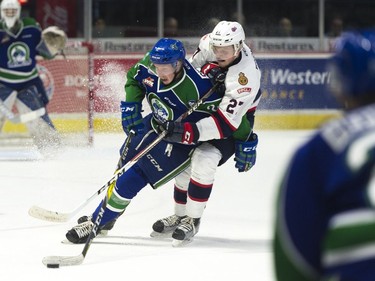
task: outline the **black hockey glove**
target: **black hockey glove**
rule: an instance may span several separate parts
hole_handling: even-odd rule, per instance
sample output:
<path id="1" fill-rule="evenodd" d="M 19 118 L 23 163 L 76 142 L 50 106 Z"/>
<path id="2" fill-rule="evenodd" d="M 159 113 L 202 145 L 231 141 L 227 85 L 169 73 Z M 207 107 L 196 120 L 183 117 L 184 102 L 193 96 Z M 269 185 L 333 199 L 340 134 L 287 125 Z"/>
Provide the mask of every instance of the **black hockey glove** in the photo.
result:
<path id="1" fill-rule="evenodd" d="M 218 64 L 210 62 L 202 66 L 201 71 L 204 74 L 208 76 L 210 80 L 213 85 L 217 83 L 223 83 L 223 84 L 219 86 L 217 92 L 223 95 L 224 95 L 225 91 L 225 86 L 224 84 L 226 76 L 227 71 L 222 70 L 219 66 Z"/>
<path id="2" fill-rule="evenodd" d="M 167 141 L 180 143 L 187 144 L 196 144 L 199 138 L 199 131 L 195 123 L 193 123 L 187 122 L 183 123 L 171 121 L 167 121 L 160 125 L 159 124 L 159 129 L 162 133 L 162 131 L 167 131 L 167 134 L 165 138 Z"/>

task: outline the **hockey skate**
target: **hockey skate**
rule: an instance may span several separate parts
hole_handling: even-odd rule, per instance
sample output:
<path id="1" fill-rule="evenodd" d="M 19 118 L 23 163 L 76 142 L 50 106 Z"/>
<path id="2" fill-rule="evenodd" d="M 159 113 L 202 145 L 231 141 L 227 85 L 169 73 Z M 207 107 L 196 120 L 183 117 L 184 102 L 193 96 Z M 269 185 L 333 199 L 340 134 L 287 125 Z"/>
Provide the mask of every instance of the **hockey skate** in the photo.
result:
<path id="1" fill-rule="evenodd" d="M 181 222 L 177 228 L 174 231 L 172 235 L 173 240 L 172 242 L 172 246 L 175 247 L 180 247 L 192 242 L 195 235 L 199 230 L 200 222 L 200 218 L 192 218 L 187 216 L 181 220 Z"/>
<path id="2" fill-rule="evenodd" d="M 175 215 L 171 215 L 171 216 L 161 219 L 155 222 L 152 227 L 153 231 L 150 235 L 151 237 L 156 238 L 170 238 L 172 234 L 185 216 L 180 217 L 180 216 Z"/>
<path id="3" fill-rule="evenodd" d="M 75 226 L 66 233 L 66 237 L 68 241 L 74 244 L 81 244 L 86 242 L 88 238 L 94 225 L 92 221 L 92 216 L 83 216 L 78 219 L 78 225 Z M 99 228 L 97 232 L 97 235 L 103 236 L 107 235 L 108 231 L 112 229 L 114 225 L 116 220 L 114 220 L 109 222 L 105 225 Z"/>

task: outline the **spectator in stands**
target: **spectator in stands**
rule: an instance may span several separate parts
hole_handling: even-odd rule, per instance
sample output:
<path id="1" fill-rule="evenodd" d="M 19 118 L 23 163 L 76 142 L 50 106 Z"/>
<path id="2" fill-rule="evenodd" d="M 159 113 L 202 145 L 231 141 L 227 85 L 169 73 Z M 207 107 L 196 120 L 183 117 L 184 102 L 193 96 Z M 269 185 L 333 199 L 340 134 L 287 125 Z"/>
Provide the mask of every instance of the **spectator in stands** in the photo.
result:
<path id="1" fill-rule="evenodd" d="M 93 37 L 96 38 L 110 37 L 110 36 L 106 27 L 105 19 L 99 18 L 95 21 L 93 31 Z"/>
<path id="2" fill-rule="evenodd" d="M 221 20 L 219 18 L 215 17 L 210 17 L 212 18 L 209 18 L 206 25 L 208 30 L 211 32 L 214 28 Z"/>
<path id="3" fill-rule="evenodd" d="M 172 17 L 167 17 L 164 22 L 164 36 L 167 37 L 173 37 L 178 36 L 178 21 L 176 18 Z"/>
<path id="4" fill-rule="evenodd" d="M 231 15 L 230 20 L 235 21 L 239 23 L 243 26 L 246 25 L 246 19 L 245 15 L 241 13 L 242 14 L 238 14 L 238 12 L 233 12 Z"/>
<path id="5" fill-rule="evenodd" d="M 206 35 L 205 34 L 211 33 L 215 26 L 221 21 L 220 19 L 215 17 L 211 17 L 211 18 L 206 19 L 202 21 L 201 26 L 201 31 L 199 35 L 197 36 L 201 36 L 202 34 Z"/>
<path id="6" fill-rule="evenodd" d="M 340 36 L 343 30 L 343 20 L 339 17 L 335 17 L 331 20 L 330 24 L 330 28 L 326 35 L 327 35 L 327 37 L 335 38 Z"/>
<path id="7" fill-rule="evenodd" d="M 290 19 L 286 17 L 284 17 L 280 19 L 278 25 L 276 32 L 276 36 L 279 37 L 292 37 L 293 35 L 293 27 L 292 23 Z"/>

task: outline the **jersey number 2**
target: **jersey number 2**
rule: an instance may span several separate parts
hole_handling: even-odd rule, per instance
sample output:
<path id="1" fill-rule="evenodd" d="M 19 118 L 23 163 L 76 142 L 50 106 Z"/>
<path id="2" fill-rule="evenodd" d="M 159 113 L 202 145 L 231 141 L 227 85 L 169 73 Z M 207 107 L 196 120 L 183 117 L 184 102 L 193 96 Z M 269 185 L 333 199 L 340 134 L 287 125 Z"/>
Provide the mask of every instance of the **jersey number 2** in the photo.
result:
<path id="1" fill-rule="evenodd" d="M 232 114 L 234 113 L 234 109 L 237 105 L 240 106 L 244 103 L 241 101 L 239 102 L 235 99 L 231 99 L 229 102 L 229 103 L 227 107 L 226 111 Z"/>

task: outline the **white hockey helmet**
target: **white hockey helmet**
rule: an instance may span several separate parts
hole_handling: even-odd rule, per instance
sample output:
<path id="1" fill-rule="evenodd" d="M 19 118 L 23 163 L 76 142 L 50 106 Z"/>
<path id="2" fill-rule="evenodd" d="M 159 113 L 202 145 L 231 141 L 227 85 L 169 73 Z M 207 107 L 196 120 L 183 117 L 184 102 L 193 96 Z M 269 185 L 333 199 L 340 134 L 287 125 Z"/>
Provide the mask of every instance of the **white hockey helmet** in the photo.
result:
<path id="1" fill-rule="evenodd" d="M 210 46 L 229 46 L 233 45 L 234 47 L 235 54 L 238 54 L 241 49 L 242 49 L 245 38 L 245 34 L 243 28 L 241 24 L 237 22 L 222 21 L 217 24 L 213 30 L 210 35 Z"/>
<path id="2" fill-rule="evenodd" d="M 21 10 L 21 6 L 18 0 L 3 0 L 0 5 L 1 13 L 1 18 L 3 19 L 5 23 L 8 28 L 12 28 L 20 17 Z"/>

